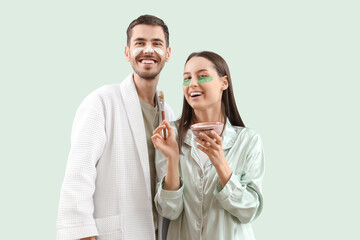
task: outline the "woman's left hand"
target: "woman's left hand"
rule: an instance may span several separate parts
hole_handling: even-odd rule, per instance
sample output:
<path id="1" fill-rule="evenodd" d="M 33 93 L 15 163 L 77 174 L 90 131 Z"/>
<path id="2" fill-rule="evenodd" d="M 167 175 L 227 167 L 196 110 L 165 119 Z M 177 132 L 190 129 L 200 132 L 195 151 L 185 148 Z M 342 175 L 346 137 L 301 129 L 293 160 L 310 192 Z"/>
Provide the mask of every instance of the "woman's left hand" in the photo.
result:
<path id="1" fill-rule="evenodd" d="M 195 141 L 202 145 L 198 145 L 197 148 L 204 152 L 206 154 L 207 154 L 214 167 L 215 167 L 222 187 L 224 187 L 230 178 L 232 174 L 232 171 L 224 155 L 222 148 L 222 139 L 216 132 L 212 131 L 210 133 L 210 137 L 204 133 L 200 133 L 200 136 L 202 139 L 195 137 Z"/>
<path id="2" fill-rule="evenodd" d="M 196 146 L 206 154 L 207 154 L 210 160 L 215 167 L 222 164 L 227 163 L 227 162 L 223 153 L 222 146 L 222 140 L 220 136 L 214 131 L 211 131 L 209 136 L 203 133 L 200 133 L 200 137 L 203 139 L 196 137 L 195 140 L 197 142 L 201 145 Z"/>

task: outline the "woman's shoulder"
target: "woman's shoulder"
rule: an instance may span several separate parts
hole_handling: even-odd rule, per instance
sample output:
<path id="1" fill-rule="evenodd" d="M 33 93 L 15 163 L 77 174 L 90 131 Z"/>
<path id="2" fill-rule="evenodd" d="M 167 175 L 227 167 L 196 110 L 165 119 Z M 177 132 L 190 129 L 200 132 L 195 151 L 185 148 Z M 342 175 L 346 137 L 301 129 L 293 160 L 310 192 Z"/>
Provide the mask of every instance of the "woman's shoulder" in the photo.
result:
<path id="1" fill-rule="evenodd" d="M 251 141 L 252 139 L 259 138 L 260 140 L 260 134 L 255 130 L 251 128 L 247 127 L 236 126 L 232 126 L 236 133 L 238 139 L 247 140 Z"/>

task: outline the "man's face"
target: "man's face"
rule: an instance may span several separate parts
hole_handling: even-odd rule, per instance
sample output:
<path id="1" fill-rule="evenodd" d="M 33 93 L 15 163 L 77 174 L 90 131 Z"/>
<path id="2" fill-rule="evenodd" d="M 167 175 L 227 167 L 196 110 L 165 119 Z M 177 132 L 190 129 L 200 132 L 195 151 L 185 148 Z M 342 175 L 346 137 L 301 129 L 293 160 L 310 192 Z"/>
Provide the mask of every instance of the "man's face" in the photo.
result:
<path id="1" fill-rule="evenodd" d="M 158 75 L 162 69 L 165 63 L 169 60 L 171 49 L 168 47 L 166 47 L 166 43 L 165 36 L 163 30 L 160 26 L 156 26 L 148 25 L 140 24 L 142 25 L 136 25 L 132 30 L 132 34 L 129 45 L 125 47 L 125 53 L 126 59 L 130 62 L 135 73 L 140 77 L 144 79 L 151 80 L 155 79 Z"/>

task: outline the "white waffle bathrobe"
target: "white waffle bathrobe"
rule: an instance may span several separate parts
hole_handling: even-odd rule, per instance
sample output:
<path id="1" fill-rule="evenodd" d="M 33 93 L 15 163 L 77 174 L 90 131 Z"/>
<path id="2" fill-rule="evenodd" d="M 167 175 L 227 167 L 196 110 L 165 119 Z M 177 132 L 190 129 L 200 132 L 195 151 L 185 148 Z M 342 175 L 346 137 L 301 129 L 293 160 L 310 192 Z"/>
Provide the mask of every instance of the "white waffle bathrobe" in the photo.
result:
<path id="1" fill-rule="evenodd" d="M 70 151 L 60 198 L 57 225 L 57 240 L 74 240 L 89 236 L 98 236 L 97 240 L 151 240 L 155 239 L 153 220 L 149 164 L 145 130 L 139 98 L 133 80 L 133 74 L 131 74 L 120 84 L 110 85 L 99 88 L 85 98 L 77 111 L 73 125 Z M 174 120 L 174 113 L 166 104 L 165 109 L 167 120 Z M 159 218 L 159 229 L 161 233 L 162 218 Z"/>

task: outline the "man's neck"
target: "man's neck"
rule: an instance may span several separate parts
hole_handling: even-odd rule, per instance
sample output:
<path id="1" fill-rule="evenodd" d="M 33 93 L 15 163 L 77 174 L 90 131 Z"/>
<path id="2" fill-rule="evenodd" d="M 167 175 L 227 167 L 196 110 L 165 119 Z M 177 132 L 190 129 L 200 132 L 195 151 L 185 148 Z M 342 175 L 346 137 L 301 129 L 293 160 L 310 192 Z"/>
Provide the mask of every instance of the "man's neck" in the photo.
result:
<path id="1" fill-rule="evenodd" d="M 142 101 L 151 105 L 155 107 L 156 106 L 155 97 L 156 89 L 159 78 L 159 74 L 155 79 L 150 80 L 144 79 L 140 77 L 135 73 L 133 74 L 134 81 L 138 95 L 141 101 Z"/>

